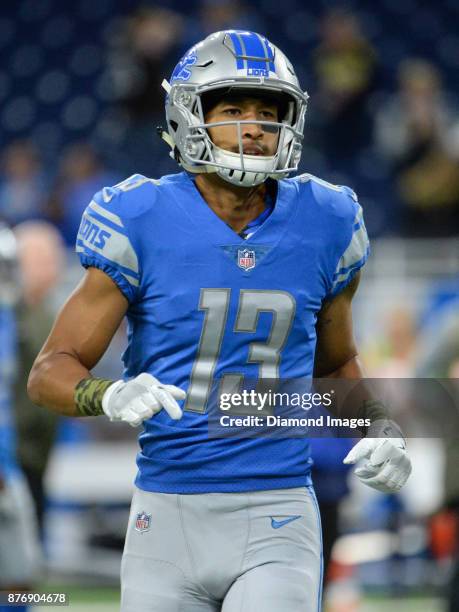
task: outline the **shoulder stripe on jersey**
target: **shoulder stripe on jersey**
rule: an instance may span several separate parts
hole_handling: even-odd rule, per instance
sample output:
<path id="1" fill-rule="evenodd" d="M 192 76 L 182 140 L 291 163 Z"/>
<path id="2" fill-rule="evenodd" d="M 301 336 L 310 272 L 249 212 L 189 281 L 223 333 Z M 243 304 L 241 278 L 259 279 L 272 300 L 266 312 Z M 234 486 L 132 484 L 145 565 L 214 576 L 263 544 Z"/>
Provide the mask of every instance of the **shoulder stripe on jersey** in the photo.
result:
<path id="1" fill-rule="evenodd" d="M 358 231 L 353 234 L 352 240 L 340 259 L 336 270 L 335 275 L 339 274 L 353 265 L 353 262 L 358 261 L 366 251 L 368 247 L 368 239 L 365 227 L 363 225 Z"/>
<path id="2" fill-rule="evenodd" d="M 105 264 L 109 266 L 123 277 L 128 283 L 134 287 L 139 287 L 139 280 L 138 275 L 136 275 L 129 270 L 127 270 L 121 266 L 117 265 L 115 266 L 112 261 L 102 256 L 98 253 L 90 249 L 84 245 L 78 239 L 76 248 L 76 252 L 81 254 L 90 260 L 94 260 L 95 265 Z"/>
<path id="3" fill-rule="evenodd" d="M 114 223 L 110 220 L 104 216 L 98 214 L 94 211 L 92 205 L 86 209 L 86 217 L 94 222 L 98 222 L 101 226 L 103 225 L 121 234 L 128 236 L 128 234 L 124 227 L 121 227 Z"/>
<path id="4" fill-rule="evenodd" d="M 112 187 L 104 187 L 102 190 L 102 196 L 105 203 L 109 204 L 114 197 L 121 192 L 129 191 L 138 187 L 148 182 L 158 185 L 161 184 L 159 180 L 146 177 L 141 175 L 135 174 L 117 184 Z"/>
<path id="5" fill-rule="evenodd" d="M 87 256 L 96 258 L 98 261 L 102 261 L 107 264 L 109 264 L 113 267 L 115 267 L 113 261 L 105 257 L 93 249 L 84 244 L 81 240 L 77 240 L 76 245 L 76 253 L 82 253 Z M 117 263 L 116 269 L 120 271 L 124 276 L 128 276 L 135 281 L 139 280 L 140 275 L 125 267 Z"/>
<path id="6" fill-rule="evenodd" d="M 139 278 L 140 278 L 138 273 L 135 273 L 131 270 L 123 266 L 118 264 L 114 266 L 114 261 L 103 256 L 95 250 L 90 248 L 84 244 L 81 240 L 77 240 L 76 247 L 76 252 L 81 253 L 89 257 L 93 257 L 99 261 L 103 261 L 105 263 L 114 267 L 123 274 L 126 278 L 129 277 L 128 281 L 137 286 Z"/>
<path id="7" fill-rule="evenodd" d="M 353 270 L 361 268 L 368 258 L 370 250 L 368 246 L 365 252 L 361 259 L 355 262 L 351 265 L 346 268 L 343 268 L 340 272 L 335 273 L 334 278 L 334 286 L 346 279 L 350 274 Z"/>
<path id="8" fill-rule="evenodd" d="M 99 216 L 103 217 L 122 228 L 124 227 L 120 217 L 117 215 L 107 210 L 98 204 L 93 200 L 89 203 L 90 210 L 95 211 Z"/>
<path id="9" fill-rule="evenodd" d="M 150 182 L 157 185 L 160 184 L 160 180 L 154 179 L 137 174 L 135 174 L 122 181 L 116 184 L 114 188 L 118 189 L 124 192 L 129 191 L 138 187 L 148 182 Z"/>
<path id="10" fill-rule="evenodd" d="M 369 242 L 365 226 L 363 220 L 363 214 L 360 206 L 356 215 L 354 221 L 352 238 L 348 246 L 339 260 L 333 278 L 333 282 L 332 291 L 334 291 L 352 275 L 355 271 L 363 266 L 369 255 Z"/>
<path id="11" fill-rule="evenodd" d="M 308 173 L 305 173 L 293 178 L 293 180 L 297 180 L 297 181 L 305 183 L 305 182 L 312 181 L 332 190 L 339 192 L 343 192 L 343 186 L 335 185 Z"/>
<path id="12" fill-rule="evenodd" d="M 109 233 L 105 244 L 100 246 L 92 242 L 90 248 L 95 249 L 109 259 L 116 261 L 121 265 L 133 272 L 138 273 L 139 269 L 137 256 L 127 236 L 107 226 L 89 215 L 86 215 L 88 219 L 99 226 L 102 231 Z"/>
<path id="13" fill-rule="evenodd" d="M 99 253 L 109 260 L 137 274 L 139 269 L 137 256 L 128 237 L 92 216 L 86 211 L 83 216 L 78 235 L 78 239 L 80 243 L 92 251 Z"/>

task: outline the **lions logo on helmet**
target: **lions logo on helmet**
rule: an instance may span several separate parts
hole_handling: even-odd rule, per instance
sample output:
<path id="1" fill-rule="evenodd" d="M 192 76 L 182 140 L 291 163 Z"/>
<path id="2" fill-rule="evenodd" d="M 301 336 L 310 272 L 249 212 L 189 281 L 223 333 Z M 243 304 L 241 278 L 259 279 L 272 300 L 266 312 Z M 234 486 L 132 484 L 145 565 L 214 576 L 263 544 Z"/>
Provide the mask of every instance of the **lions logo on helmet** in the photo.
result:
<path id="1" fill-rule="evenodd" d="M 185 55 L 175 68 L 171 78 L 172 81 L 179 80 L 185 81 L 189 80 L 192 74 L 189 67 L 196 63 L 196 53 L 192 50 L 186 55 Z"/>
<path id="2" fill-rule="evenodd" d="M 297 170 L 301 155 L 304 123 L 308 94 L 301 89 L 293 67 L 285 55 L 264 37 L 254 32 L 234 30 L 228 30 L 212 34 L 189 50 L 173 71 L 170 83 L 164 80 L 163 85 L 168 94 L 166 98 L 166 114 L 168 133 L 162 131 L 162 136 L 174 150 L 172 154 L 186 171 L 195 173 L 214 172 L 227 181 L 235 185 L 249 187 L 260 184 L 268 178 L 280 179 Z M 279 135 L 277 150 L 273 156 L 261 156 L 244 154 L 242 149 L 241 126 L 245 121 L 232 120 L 224 123 L 236 126 L 239 136 L 239 152 L 232 152 L 216 146 L 212 141 L 206 129 L 215 125 L 204 121 L 203 98 L 210 93 L 219 93 L 258 92 L 277 97 L 286 110 L 277 122 L 270 122 L 270 129 L 277 128 Z M 251 120 L 244 123 L 256 123 L 266 126 L 266 121 Z"/>

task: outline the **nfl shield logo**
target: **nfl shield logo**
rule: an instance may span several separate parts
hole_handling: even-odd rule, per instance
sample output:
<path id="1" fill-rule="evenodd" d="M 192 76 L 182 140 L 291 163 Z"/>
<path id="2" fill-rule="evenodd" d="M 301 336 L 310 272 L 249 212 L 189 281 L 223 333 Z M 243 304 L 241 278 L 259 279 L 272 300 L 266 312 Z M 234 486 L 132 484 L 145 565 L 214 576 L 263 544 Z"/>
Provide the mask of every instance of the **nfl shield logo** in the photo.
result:
<path id="1" fill-rule="evenodd" d="M 256 260 L 255 255 L 255 251 L 246 249 L 242 250 L 238 250 L 238 266 L 244 270 L 249 270 L 255 267 Z"/>
<path id="2" fill-rule="evenodd" d="M 150 529 L 151 521 L 151 514 L 148 514 L 143 511 L 139 513 L 138 513 L 136 517 L 135 526 L 135 530 L 142 533 L 149 530 Z"/>

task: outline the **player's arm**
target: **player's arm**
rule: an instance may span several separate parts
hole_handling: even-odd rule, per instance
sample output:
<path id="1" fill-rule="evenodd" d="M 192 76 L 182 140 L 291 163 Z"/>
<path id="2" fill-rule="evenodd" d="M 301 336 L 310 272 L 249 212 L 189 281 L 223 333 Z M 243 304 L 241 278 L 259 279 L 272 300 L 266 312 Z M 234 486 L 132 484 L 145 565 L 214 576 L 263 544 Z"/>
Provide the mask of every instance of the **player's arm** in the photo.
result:
<path id="1" fill-rule="evenodd" d="M 314 376 L 317 380 L 327 378 L 362 380 L 366 377 L 358 353 L 353 333 L 352 310 L 352 301 L 360 282 L 360 272 L 358 272 L 344 289 L 334 297 L 326 301 L 319 312 L 316 326 L 317 340 L 314 369 Z M 374 420 L 387 417 L 386 411 L 382 405 L 376 405 L 371 413 L 365 414 L 365 402 L 373 402 L 374 399 L 366 385 L 354 385 L 351 401 L 346 401 L 340 396 L 340 400 L 334 408 L 337 416 L 345 418 L 370 418 Z"/>
<path id="2" fill-rule="evenodd" d="M 365 484 L 384 492 L 396 492 L 403 486 L 411 473 L 411 463 L 406 451 L 405 440 L 398 426 L 390 419 L 386 409 L 382 403 L 372 396 L 371 392 L 364 383 L 357 386 L 351 396 L 340 402 L 338 409 L 340 417 L 369 419 L 372 425 L 362 430 L 366 437 L 356 444 L 344 460 L 345 463 L 355 463 L 361 459 L 367 459 L 364 465 L 358 468 L 355 473 Z M 344 290 L 324 304 L 318 316 L 317 325 L 317 346 L 315 360 L 314 376 L 319 378 L 364 379 L 364 374 L 353 335 L 352 312 L 352 301 L 361 277 L 358 272 Z"/>
<path id="3" fill-rule="evenodd" d="M 357 273 L 345 289 L 332 299 L 326 301 L 319 312 L 316 326 L 317 340 L 314 369 L 314 376 L 318 378 L 328 377 L 341 378 L 363 378 L 363 372 L 353 334 L 352 313 L 352 300 L 357 290 L 360 280 L 360 273 Z"/>
<path id="4" fill-rule="evenodd" d="M 28 385 L 28 393 L 33 402 L 68 416 L 78 416 L 74 398 L 76 385 L 82 380 L 91 377 L 90 371 L 97 363 L 104 353 L 127 311 L 128 301 L 108 275 L 96 268 L 89 268 L 83 279 L 63 307 L 56 320 L 49 336 L 37 357 L 30 373 Z"/>
<path id="5" fill-rule="evenodd" d="M 123 420 L 135 426 L 164 407 L 175 418 L 180 418 L 181 411 L 174 398 L 183 399 L 184 391 L 168 385 L 162 385 L 149 373 L 142 373 L 129 382 L 93 378 L 90 371 L 103 355 L 127 311 L 128 302 L 118 287 L 108 275 L 96 268 L 89 268 L 83 280 L 65 304 L 57 318 L 50 335 L 36 359 L 29 376 L 28 393 L 33 402 L 68 416 L 91 416 L 104 413 L 112 420 Z"/>

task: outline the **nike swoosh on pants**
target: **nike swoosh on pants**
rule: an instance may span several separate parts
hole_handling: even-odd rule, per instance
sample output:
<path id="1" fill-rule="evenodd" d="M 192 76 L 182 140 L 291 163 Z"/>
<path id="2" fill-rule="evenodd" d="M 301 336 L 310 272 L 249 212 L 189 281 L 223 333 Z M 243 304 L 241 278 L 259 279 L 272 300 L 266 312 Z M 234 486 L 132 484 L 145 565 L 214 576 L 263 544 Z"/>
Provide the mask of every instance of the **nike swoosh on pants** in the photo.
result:
<path id="1" fill-rule="evenodd" d="M 292 516 L 280 521 L 278 521 L 272 517 L 271 518 L 271 524 L 272 528 L 277 529 L 287 524 L 300 518 L 301 518 L 301 515 L 295 515 L 297 516 Z"/>

